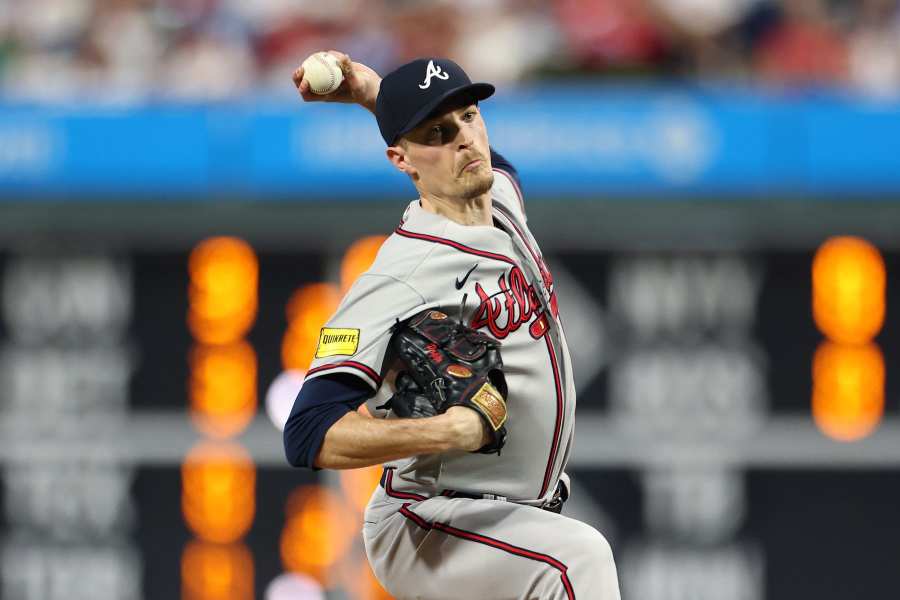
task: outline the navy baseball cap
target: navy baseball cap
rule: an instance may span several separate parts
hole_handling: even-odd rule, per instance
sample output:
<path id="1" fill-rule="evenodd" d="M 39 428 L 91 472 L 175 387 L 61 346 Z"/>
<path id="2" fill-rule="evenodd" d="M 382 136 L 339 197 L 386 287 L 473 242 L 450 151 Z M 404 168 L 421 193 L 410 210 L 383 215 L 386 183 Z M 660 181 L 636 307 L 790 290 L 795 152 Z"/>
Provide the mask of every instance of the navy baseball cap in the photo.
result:
<path id="1" fill-rule="evenodd" d="M 404 64 L 385 76 L 382 80 L 376 102 L 375 115 L 382 136 L 388 146 L 394 145 L 398 138 L 412 130 L 433 113 L 435 109 L 451 96 L 467 92 L 479 101 L 490 97 L 495 91 L 494 85 L 486 83 L 472 83 L 465 71 L 452 60 L 441 58 L 420 58 Z"/>

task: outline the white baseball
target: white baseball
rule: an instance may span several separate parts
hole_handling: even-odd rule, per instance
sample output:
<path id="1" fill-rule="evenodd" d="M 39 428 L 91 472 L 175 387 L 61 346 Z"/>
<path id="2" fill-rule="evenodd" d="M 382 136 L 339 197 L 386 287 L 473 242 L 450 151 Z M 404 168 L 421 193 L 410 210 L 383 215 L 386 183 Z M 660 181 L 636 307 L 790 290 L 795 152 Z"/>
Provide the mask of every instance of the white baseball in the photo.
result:
<path id="1" fill-rule="evenodd" d="M 304 71 L 303 78 L 309 83 L 311 92 L 320 95 L 328 94 L 335 91 L 343 80 L 343 74 L 337 58 L 328 52 L 318 52 L 308 57 L 302 64 Z"/>

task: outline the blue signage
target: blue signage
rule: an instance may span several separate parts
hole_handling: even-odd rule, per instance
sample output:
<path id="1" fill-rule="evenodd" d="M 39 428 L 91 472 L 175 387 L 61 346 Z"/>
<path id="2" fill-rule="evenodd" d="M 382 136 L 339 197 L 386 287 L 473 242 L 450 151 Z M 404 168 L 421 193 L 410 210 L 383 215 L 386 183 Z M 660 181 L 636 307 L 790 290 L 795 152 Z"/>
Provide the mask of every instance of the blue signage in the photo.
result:
<path id="1" fill-rule="evenodd" d="M 875 102 L 833 94 L 779 95 L 745 91 L 666 88 L 617 88 L 576 86 L 517 90 L 482 103 L 492 145 L 518 167 L 527 194 L 531 199 L 682 198 L 847 198 L 892 199 L 900 195 L 900 103 Z M 298 102 L 247 102 L 198 106 L 155 105 L 135 107 L 48 107 L 0 105 L 0 201 L 38 198 L 67 199 L 240 201 L 382 199 L 415 196 L 411 184 L 389 164 L 372 115 L 358 107 Z"/>

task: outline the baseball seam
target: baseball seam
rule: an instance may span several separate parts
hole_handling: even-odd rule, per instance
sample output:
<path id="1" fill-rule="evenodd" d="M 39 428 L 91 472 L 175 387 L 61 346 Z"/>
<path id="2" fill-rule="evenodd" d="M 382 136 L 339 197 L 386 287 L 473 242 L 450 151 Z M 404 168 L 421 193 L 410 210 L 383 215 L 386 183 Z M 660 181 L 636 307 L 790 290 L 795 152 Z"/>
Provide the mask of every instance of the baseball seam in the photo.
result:
<path id="1" fill-rule="evenodd" d="M 336 79 L 334 72 L 330 65 L 321 54 L 316 54 L 315 59 L 322 64 L 329 74 L 330 80 L 328 86 L 321 88 L 311 88 L 314 92 L 321 93 L 328 93 L 334 90 Z"/>

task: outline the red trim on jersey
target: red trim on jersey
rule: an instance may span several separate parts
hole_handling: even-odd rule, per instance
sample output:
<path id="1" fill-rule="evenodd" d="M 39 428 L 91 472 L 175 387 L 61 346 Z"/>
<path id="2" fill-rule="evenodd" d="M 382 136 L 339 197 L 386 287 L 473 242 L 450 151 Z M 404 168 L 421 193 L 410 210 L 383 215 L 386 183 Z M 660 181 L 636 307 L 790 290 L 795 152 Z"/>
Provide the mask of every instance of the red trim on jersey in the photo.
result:
<path id="1" fill-rule="evenodd" d="M 454 527 L 448 524 L 435 521 L 430 523 L 409 509 L 408 504 L 404 504 L 399 511 L 402 515 L 426 531 L 436 530 L 461 539 L 479 543 L 518 556 L 546 564 L 556 569 L 560 572 L 561 581 L 566 591 L 567 598 L 575 600 L 575 593 L 567 574 L 568 567 L 560 561 L 548 555 L 516 546 L 500 540 Z"/>
<path id="2" fill-rule="evenodd" d="M 538 497 L 543 498 L 549 486 L 550 481 L 552 477 L 553 469 L 559 444 L 564 412 L 563 392 L 557 363 L 557 359 L 550 337 L 545 335 L 545 340 L 550 357 L 554 378 L 557 400 L 557 412 L 552 444 L 550 454 L 545 472 L 544 480 Z"/>
<path id="3" fill-rule="evenodd" d="M 495 167 L 491 167 L 495 171 L 501 173 L 505 175 L 512 185 L 517 195 L 523 215 L 525 213 L 524 200 L 524 195 L 515 178 L 511 173 L 502 169 Z"/>
<path id="4" fill-rule="evenodd" d="M 393 468 L 385 468 L 383 476 L 383 486 L 388 496 L 403 499 L 408 499 L 420 501 L 428 499 L 426 497 L 417 494 L 397 491 L 393 489 L 391 485 L 392 479 Z"/>
<path id="5" fill-rule="evenodd" d="M 516 231 L 530 253 L 538 268 L 545 287 L 550 286 L 552 289 L 552 276 L 550 276 L 549 271 L 546 264 L 533 248 L 528 239 L 516 223 L 514 218 L 509 214 L 503 206 L 497 205 L 498 212 L 509 221 L 509 223 Z M 559 317 L 556 295 L 551 289 L 547 289 L 550 293 L 550 309 L 554 317 Z M 548 276 L 551 280 L 548 284 Z"/>
<path id="6" fill-rule="evenodd" d="M 496 260 L 516 266 L 516 262 L 512 258 L 499 254 L 473 248 L 451 240 L 434 236 L 412 232 L 398 227 L 394 232 L 404 237 L 446 245 L 463 252 Z"/>
<path id="7" fill-rule="evenodd" d="M 512 226 L 518 234 L 529 251 L 540 271 L 542 262 L 536 252 L 532 247 L 527 238 L 511 216 L 507 214 L 502 206 L 497 206 L 498 210 Z"/>
<path id="8" fill-rule="evenodd" d="M 564 410 L 563 394 L 556 354 L 549 337 L 545 337 L 550 357 L 557 397 L 557 410 L 554 433 L 544 479 L 538 498 L 542 498 L 548 489 L 559 444 L 559 438 L 561 433 Z M 446 245 L 467 253 L 494 259 L 517 266 L 516 262 L 510 258 L 505 256 L 472 248 L 451 240 L 429 235 L 410 232 L 399 227 L 394 231 L 399 235 L 410 238 Z M 535 254 L 527 240 L 516 225 L 513 220 L 501 212 L 505 218 L 511 222 L 534 257 Z"/>
<path id="9" fill-rule="evenodd" d="M 411 520 L 417 525 L 421 528 L 425 530 L 431 530 L 432 528 L 431 524 L 410 510 L 408 508 L 409 504 L 403 504 L 399 511 L 402 515 Z"/>
<path id="10" fill-rule="evenodd" d="M 558 362 L 556 354 L 546 330 L 544 332 L 554 377 L 557 399 L 557 412 L 553 440 L 542 486 L 538 497 L 542 498 L 548 489 L 552 476 L 553 468 L 559 444 L 562 427 L 564 408 L 563 392 L 559 372 Z M 512 226 L 530 252 L 536 263 L 540 268 L 541 262 L 528 240 L 516 223 L 502 208 L 498 206 L 498 211 Z M 542 317 L 547 317 L 545 312 Z"/>
<path id="11" fill-rule="evenodd" d="M 377 385 L 381 385 L 382 380 L 378 373 L 365 364 L 354 361 L 342 361 L 342 362 L 324 365 L 311 369 L 307 372 L 306 377 L 307 378 L 316 373 L 327 370 L 343 367 L 348 367 L 361 371 L 373 380 Z"/>

